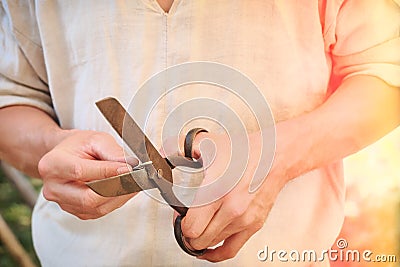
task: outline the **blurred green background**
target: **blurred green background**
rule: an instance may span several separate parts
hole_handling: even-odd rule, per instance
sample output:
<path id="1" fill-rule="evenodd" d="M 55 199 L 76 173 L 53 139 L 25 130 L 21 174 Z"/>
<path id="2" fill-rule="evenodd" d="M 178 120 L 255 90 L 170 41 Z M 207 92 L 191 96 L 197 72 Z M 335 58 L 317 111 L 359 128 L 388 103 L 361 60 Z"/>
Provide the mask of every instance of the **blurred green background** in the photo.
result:
<path id="1" fill-rule="evenodd" d="M 392 255 L 396 256 L 396 262 L 333 262 L 331 267 L 366 267 L 370 266 L 385 267 L 395 267 L 400 266 L 400 126 L 398 128 L 380 140 L 361 151 L 345 159 L 344 164 L 346 188 L 345 217 L 345 221 L 339 237 L 347 240 L 348 244 L 348 249 L 356 249 L 360 251 L 371 250 L 376 255 Z"/>
<path id="2" fill-rule="evenodd" d="M 0 167 L 0 213 L 22 245 L 29 254 L 34 263 L 39 267 L 39 262 L 36 257 L 33 247 L 31 233 L 31 210 L 29 206 L 25 204 L 19 193 L 15 188 L 5 177 L 3 172 Z M 0 267 L 18 266 L 17 262 L 12 258 L 1 241 L 0 242 Z M 37 191 L 41 185 L 41 181 L 37 179 L 29 179 Z"/>

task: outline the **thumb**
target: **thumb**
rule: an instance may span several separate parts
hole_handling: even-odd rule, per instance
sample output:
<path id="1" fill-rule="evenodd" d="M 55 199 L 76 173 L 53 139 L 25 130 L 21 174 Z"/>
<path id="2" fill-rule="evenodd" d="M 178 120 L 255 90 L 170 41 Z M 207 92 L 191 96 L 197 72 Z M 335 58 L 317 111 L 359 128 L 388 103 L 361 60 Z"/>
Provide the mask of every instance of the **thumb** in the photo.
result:
<path id="1" fill-rule="evenodd" d="M 217 201 L 216 203 L 212 203 L 204 206 L 191 208 L 188 210 L 187 215 L 183 218 L 182 223 L 182 231 L 185 237 L 190 238 L 198 238 L 204 231 L 214 216 L 214 215 L 218 210 L 221 204 Z"/>
<path id="2" fill-rule="evenodd" d="M 93 160 L 87 159 L 81 159 L 68 166 L 72 166 L 72 170 L 70 170 L 70 175 L 71 173 L 73 179 L 85 182 L 102 179 L 108 178 L 114 176 L 132 171 L 132 166 L 127 163 L 114 161 Z"/>
<path id="3" fill-rule="evenodd" d="M 106 178 L 117 175 L 121 173 L 130 171 L 132 168 L 129 164 L 122 162 L 101 160 L 84 158 L 76 155 L 72 155 L 68 153 L 63 153 L 63 150 L 53 150 L 44 156 L 39 162 L 38 167 L 40 174 L 43 179 L 62 179 L 66 183 L 73 181 L 80 181 L 84 182 Z"/>

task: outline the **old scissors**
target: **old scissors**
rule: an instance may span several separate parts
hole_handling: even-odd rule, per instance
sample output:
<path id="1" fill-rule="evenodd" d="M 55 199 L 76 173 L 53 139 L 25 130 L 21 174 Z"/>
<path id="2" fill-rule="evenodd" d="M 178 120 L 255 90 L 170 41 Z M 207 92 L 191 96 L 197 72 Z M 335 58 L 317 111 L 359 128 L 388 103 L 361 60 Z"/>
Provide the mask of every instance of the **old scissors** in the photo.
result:
<path id="1" fill-rule="evenodd" d="M 201 128 L 194 128 L 187 133 L 185 140 L 184 149 L 185 157 L 174 156 L 176 157 L 163 158 L 128 112 L 124 108 L 117 99 L 110 97 L 96 102 L 97 107 L 115 130 L 141 162 L 141 164 L 133 168 L 132 172 L 100 180 L 92 181 L 85 184 L 98 194 L 105 197 L 113 197 L 155 188 L 159 190 L 163 198 L 173 209 L 179 213 L 174 223 L 174 234 L 178 244 L 188 254 L 194 256 L 199 256 L 205 253 L 205 249 L 199 250 L 194 250 L 190 248 L 182 233 L 181 226 L 181 222 L 187 213 L 188 207 L 183 204 L 173 192 L 173 179 L 172 170 L 177 166 L 183 166 L 195 169 L 202 169 L 202 164 L 198 161 L 192 159 L 192 143 L 197 133 L 207 131 Z"/>

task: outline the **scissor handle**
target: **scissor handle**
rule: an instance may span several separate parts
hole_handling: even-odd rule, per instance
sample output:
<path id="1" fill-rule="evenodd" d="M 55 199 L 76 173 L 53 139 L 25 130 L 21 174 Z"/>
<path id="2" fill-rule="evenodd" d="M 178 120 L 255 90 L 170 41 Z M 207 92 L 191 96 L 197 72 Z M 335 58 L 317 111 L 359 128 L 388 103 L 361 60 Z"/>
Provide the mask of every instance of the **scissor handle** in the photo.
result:
<path id="1" fill-rule="evenodd" d="M 192 256 L 200 256 L 204 254 L 206 250 L 207 249 L 198 250 L 194 250 L 189 247 L 182 232 L 181 223 L 182 219 L 186 216 L 187 207 L 185 211 L 185 212 L 180 213 L 175 220 L 174 225 L 174 233 L 176 241 L 183 251 Z M 194 128 L 189 131 L 186 136 L 184 144 L 184 151 L 185 155 L 183 155 L 187 158 L 192 158 L 193 141 L 197 134 L 201 132 L 208 132 L 208 131 L 202 128 Z"/>
<path id="2" fill-rule="evenodd" d="M 200 256 L 204 254 L 206 250 L 207 249 L 195 250 L 194 250 L 188 247 L 187 242 L 184 237 L 182 231 L 181 226 L 181 222 L 184 217 L 184 215 L 178 215 L 174 223 L 174 232 L 175 238 L 178 244 L 181 248 L 184 251 L 188 254 L 192 256 Z"/>
<path id="3" fill-rule="evenodd" d="M 184 156 L 188 158 L 193 158 L 193 143 L 196 136 L 198 134 L 202 132 L 209 132 L 205 129 L 201 128 L 194 128 L 190 130 L 186 135 L 184 143 Z"/>

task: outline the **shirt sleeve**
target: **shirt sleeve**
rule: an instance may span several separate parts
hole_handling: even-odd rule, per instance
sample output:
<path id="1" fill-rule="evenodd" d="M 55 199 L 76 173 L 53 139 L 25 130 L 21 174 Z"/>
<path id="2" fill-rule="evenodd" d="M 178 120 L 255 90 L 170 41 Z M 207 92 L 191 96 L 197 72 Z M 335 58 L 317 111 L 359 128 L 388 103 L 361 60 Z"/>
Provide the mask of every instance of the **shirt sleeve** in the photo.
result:
<path id="1" fill-rule="evenodd" d="M 332 75 L 337 81 L 341 81 L 349 77 L 356 75 L 369 75 L 377 77 L 394 87 L 400 87 L 400 0 L 343 0 L 338 10 L 337 16 L 329 29 L 331 31 L 333 41 L 330 47 L 330 51 L 332 58 Z"/>
<path id="2" fill-rule="evenodd" d="M 29 19 L 29 14 L 35 14 L 28 5 L 18 7 L 18 14 L 15 10 L 17 7 L 4 4 L 0 4 L 0 100 L 0 108 L 13 105 L 27 105 L 36 107 L 44 111 L 55 119 L 55 113 L 52 104 L 51 98 L 47 84 L 47 76 L 45 71 L 43 55 L 42 49 L 40 45 L 32 36 L 38 36 L 38 32 L 36 24 L 31 22 L 33 18 Z"/>

